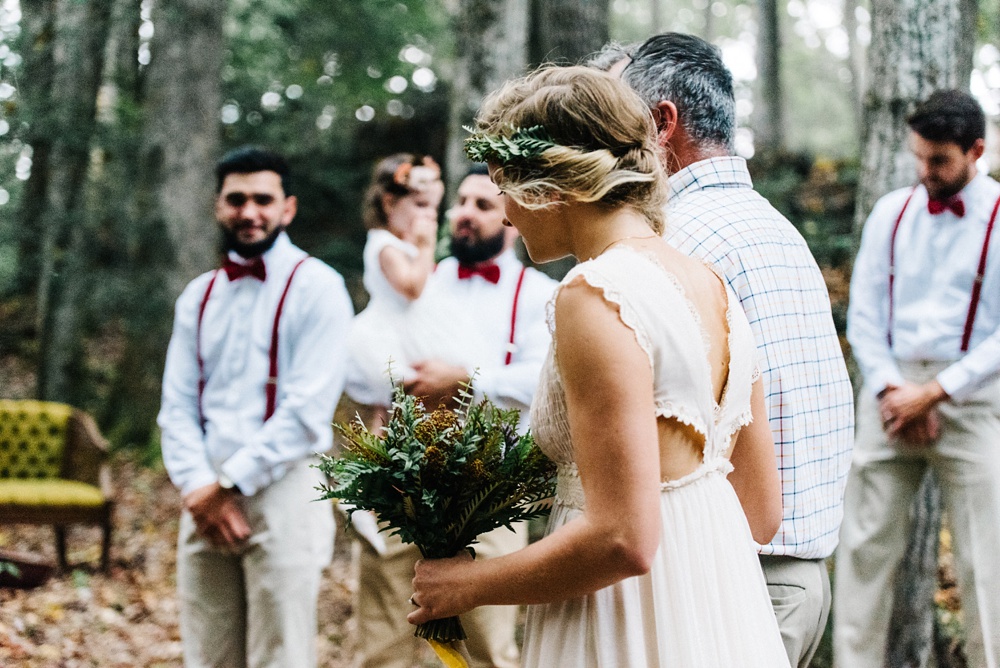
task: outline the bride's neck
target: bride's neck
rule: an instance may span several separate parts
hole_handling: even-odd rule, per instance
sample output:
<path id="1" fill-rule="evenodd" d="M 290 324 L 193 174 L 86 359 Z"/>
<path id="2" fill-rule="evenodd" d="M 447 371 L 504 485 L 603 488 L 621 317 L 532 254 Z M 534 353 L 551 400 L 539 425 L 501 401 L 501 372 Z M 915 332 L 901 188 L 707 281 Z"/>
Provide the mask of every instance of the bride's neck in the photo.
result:
<path id="1" fill-rule="evenodd" d="M 645 217 L 628 207 L 608 209 L 594 205 L 582 205 L 579 211 L 573 212 L 569 222 L 571 254 L 580 261 L 593 259 L 617 243 L 632 239 L 657 237 Z"/>

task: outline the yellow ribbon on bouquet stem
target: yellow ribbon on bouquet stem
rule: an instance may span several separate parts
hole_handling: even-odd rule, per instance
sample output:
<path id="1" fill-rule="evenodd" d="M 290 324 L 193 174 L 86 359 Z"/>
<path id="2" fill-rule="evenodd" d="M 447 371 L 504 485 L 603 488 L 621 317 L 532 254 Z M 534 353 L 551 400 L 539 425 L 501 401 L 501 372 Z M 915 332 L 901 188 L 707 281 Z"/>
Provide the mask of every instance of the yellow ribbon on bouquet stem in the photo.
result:
<path id="1" fill-rule="evenodd" d="M 427 641 L 438 657 L 446 668 L 469 668 L 469 665 L 459 647 L 459 643 L 445 643 L 432 639 L 427 639 Z"/>

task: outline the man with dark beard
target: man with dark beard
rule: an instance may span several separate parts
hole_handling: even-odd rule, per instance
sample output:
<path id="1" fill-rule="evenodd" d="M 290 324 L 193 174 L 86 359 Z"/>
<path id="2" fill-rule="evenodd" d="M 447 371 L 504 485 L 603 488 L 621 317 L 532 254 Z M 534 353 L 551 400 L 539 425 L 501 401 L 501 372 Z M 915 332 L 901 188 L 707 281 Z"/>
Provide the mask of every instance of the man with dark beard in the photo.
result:
<path id="1" fill-rule="evenodd" d="M 410 311 L 404 343 L 406 358 L 413 361 L 414 377 L 405 384 L 406 392 L 423 397 L 431 407 L 454 399 L 464 383 L 471 383 L 477 399 L 485 396 L 501 407 L 521 409 L 523 428 L 550 340 L 544 312 L 557 284 L 535 269 L 524 267 L 514 253 L 517 230 L 506 225 L 502 195 L 489 178 L 485 165 L 474 166 L 458 189 L 456 204 L 449 211 L 452 256 L 441 261 Z M 408 668 L 414 664 L 417 643 L 405 616 L 413 609 L 407 600 L 412 592 L 413 565 L 420 556 L 416 548 L 389 535 L 382 554 L 363 542 L 357 609 L 361 665 L 367 668 Z M 514 636 L 517 608 L 513 606 L 481 607 L 462 617 L 472 668 L 517 668 L 519 652 Z M 526 526 L 518 526 L 514 533 L 503 527 L 481 537 L 476 547 L 477 558 L 490 558 L 518 550 L 527 544 Z"/>
<path id="2" fill-rule="evenodd" d="M 311 503 L 323 476 L 309 462 L 332 445 L 330 422 L 344 383 L 346 334 L 353 311 L 341 275 L 293 245 L 283 231 L 296 215 L 297 199 L 288 192 L 288 167 L 281 156 L 255 148 L 240 148 L 225 156 L 217 166 L 218 190 L 215 211 L 227 251 L 222 266 L 193 280 L 177 300 L 173 333 L 167 354 L 159 418 L 164 463 L 184 502 L 178 545 L 177 581 L 184 660 L 188 668 L 208 666 L 295 668 L 315 666 L 316 607 L 321 571 L 332 556 L 334 526 L 330 504 Z"/>
<path id="3" fill-rule="evenodd" d="M 836 563 L 834 610 L 835 663 L 843 668 L 859 668 L 883 664 L 893 603 L 893 584 L 911 532 L 913 499 L 929 466 L 937 475 L 949 524 L 967 637 L 968 666 L 1000 666 L 1000 561 L 1000 303 L 1000 234 L 994 233 L 1000 200 L 1000 184 L 976 170 L 984 151 L 985 119 L 980 105 L 967 93 L 953 90 L 934 92 L 907 120 L 920 184 L 892 192 L 878 201 L 867 221 L 853 273 L 847 335 L 865 380 L 858 402 L 856 443 L 845 496 L 845 511 Z"/>

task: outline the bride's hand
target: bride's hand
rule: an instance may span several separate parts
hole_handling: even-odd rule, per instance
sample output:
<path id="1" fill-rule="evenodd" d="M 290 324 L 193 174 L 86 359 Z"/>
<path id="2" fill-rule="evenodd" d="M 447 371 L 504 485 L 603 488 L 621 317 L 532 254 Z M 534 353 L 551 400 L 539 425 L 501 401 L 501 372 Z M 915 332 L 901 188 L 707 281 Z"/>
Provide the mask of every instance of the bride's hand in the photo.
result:
<path id="1" fill-rule="evenodd" d="M 436 619 L 454 616 L 462 614 L 476 606 L 465 593 L 465 586 L 469 581 L 469 572 L 474 566 L 475 562 L 468 552 L 463 551 L 459 556 L 446 559 L 423 559 L 416 562 L 414 570 L 415 574 L 412 582 L 414 591 L 411 602 L 416 608 L 406 617 L 409 623 L 417 625 Z"/>

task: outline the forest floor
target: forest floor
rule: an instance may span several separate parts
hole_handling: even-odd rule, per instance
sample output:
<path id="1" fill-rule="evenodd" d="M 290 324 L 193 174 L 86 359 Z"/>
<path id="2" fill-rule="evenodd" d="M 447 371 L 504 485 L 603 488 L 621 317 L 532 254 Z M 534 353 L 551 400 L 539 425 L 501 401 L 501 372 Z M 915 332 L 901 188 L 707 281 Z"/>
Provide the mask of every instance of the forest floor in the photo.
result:
<path id="1" fill-rule="evenodd" d="M 69 530 L 69 571 L 55 574 L 39 588 L 28 590 L 0 588 L 0 668 L 172 668 L 182 666 L 175 581 L 175 549 L 180 499 L 161 467 L 147 467 L 120 453 L 112 459 L 113 476 L 118 489 L 111 571 L 105 575 L 98 569 L 100 531 L 80 526 Z M 319 625 L 317 637 L 319 664 L 322 668 L 346 668 L 356 665 L 357 641 L 352 604 L 358 576 L 354 541 L 342 532 L 342 522 L 337 536 L 334 560 L 323 578 L 318 615 Z M 48 527 L 0 525 L 0 549 L 37 554 L 55 561 L 53 531 Z M 950 555 L 945 541 L 942 582 L 936 601 L 947 622 L 959 606 L 950 570 Z M 812 663 L 814 668 L 828 668 L 831 664 L 829 637 Z M 439 666 L 426 648 L 420 660 L 420 668 Z"/>
<path id="2" fill-rule="evenodd" d="M 110 573 L 104 574 L 98 569 L 100 536 L 98 529 L 79 527 L 69 530 L 68 572 L 54 575 L 39 588 L 24 590 L 0 588 L 0 666 L 7 668 L 169 668 L 182 666 L 175 581 L 175 552 L 180 500 L 162 468 L 147 468 L 119 455 L 111 462 L 118 492 Z M 324 668 L 345 668 L 354 665 L 356 642 L 351 603 L 358 583 L 353 541 L 338 529 L 334 561 L 326 572 L 320 593 L 318 643 L 319 665 Z M 50 527 L 0 526 L 0 549 L 43 555 L 55 562 L 54 536 Z M 434 666 L 428 649 L 423 665 Z"/>

